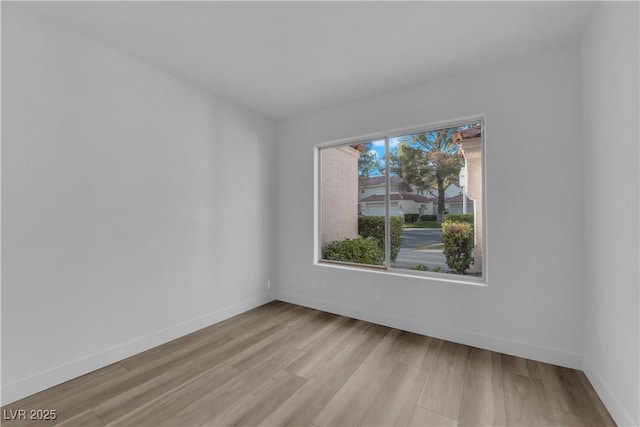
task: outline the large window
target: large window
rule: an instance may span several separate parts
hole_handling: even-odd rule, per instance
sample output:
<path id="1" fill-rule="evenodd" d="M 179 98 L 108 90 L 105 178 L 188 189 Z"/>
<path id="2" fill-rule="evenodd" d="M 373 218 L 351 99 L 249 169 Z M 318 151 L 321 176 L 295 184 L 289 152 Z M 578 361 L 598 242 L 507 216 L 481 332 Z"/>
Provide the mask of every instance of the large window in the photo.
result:
<path id="1" fill-rule="evenodd" d="M 483 163 L 484 137 L 483 120 L 479 118 L 444 125 L 378 135 L 374 137 L 318 146 L 319 159 L 318 262 L 331 263 L 453 279 L 467 278 L 480 281 L 484 278 L 483 197 Z"/>

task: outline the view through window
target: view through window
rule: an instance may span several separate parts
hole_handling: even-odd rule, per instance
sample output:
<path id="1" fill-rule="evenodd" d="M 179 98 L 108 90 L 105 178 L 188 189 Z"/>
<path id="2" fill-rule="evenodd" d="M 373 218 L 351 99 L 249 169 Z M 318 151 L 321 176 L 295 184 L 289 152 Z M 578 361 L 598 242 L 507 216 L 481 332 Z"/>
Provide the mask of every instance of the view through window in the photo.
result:
<path id="1" fill-rule="evenodd" d="M 482 169 L 483 135 L 482 120 L 474 120 L 450 126 L 398 135 L 391 135 L 369 140 L 320 148 L 320 222 L 319 234 L 321 261 L 416 272 L 427 272 L 482 277 L 483 222 L 482 213 L 483 173 Z"/>

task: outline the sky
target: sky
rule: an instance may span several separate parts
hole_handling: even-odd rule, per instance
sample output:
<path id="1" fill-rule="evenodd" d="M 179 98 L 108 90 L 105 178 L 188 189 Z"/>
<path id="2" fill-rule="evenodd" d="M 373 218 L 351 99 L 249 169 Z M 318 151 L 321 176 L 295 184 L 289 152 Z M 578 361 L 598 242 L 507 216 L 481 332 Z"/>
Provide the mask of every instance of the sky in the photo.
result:
<path id="1" fill-rule="evenodd" d="M 383 159 L 385 155 L 385 142 L 383 138 L 382 140 L 374 141 L 372 143 L 372 151 L 375 151 L 380 159 Z M 399 142 L 398 138 L 390 138 L 389 142 L 390 146 L 389 148 L 392 153 L 397 147 Z"/>

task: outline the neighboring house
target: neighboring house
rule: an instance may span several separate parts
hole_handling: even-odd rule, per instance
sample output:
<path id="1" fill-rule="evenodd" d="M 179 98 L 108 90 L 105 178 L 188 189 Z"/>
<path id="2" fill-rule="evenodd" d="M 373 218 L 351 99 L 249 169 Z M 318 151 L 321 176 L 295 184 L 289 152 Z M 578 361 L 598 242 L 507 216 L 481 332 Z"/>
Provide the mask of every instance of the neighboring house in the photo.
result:
<path id="1" fill-rule="evenodd" d="M 367 178 L 361 177 L 359 180 L 359 199 L 363 199 L 373 195 L 385 194 L 385 176 L 376 176 Z M 405 181 L 401 177 L 392 176 L 390 179 L 390 193 L 394 193 L 398 192 L 398 186 Z"/>
<path id="2" fill-rule="evenodd" d="M 463 189 L 455 184 L 450 184 L 445 190 L 445 213 L 460 214 L 464 212 L 463 204 L 464 206 Z M 433 202 L 434 210 L 431 214 L 437 214 L 438 208 L 437 189 L 432 189 L 427 193 L 427 197 Z M 467 205 L 467 213 L 474 214 L 474 202 L 468 196 L 466 201 Z"/>
<path id="3" fill-rule="evenodd" d="M 455 184 L 450 184 L 445 190 L 445 198 L 451 198 L 462 194 L 462 188 L 459 186 Z M 432 191 L 434 197 L 437 197 L 437 189 L 431 190 L 431 193 Z"/>
<path id="4" fill-rule="evenodd" d="M 404 181 L 402 178 L 393 175 L 390 179 L 390 211 L 392 216 L 402 216 L 407 213 L 424 214 L 429 214 L 432 209 L 432 202 L 426 197 L 417 193 L 414 186 L 410 186 L 412 191 L 400 191 L 399 188 Z M 375 176 L 377 177 L 359 178 L 359 205 L 358 210 L 360 214 L 364 215 L 385 216 L 385 176 Z"/>
<path id="5" fill-rule="evenodd" d="M 412 191 L 402 191 L 398 189 L 404 181 L 402 178 L 393 175 L 390 179 L 390 211 L 392 216 L 402 216 L 406 214 L 433 215 L 437 214 L 438 208 L 437 190 L 424 191 L 416 190 L 414 185 L 410 186 Z M 363 215 L 384 216 L 385 212 L 385 176 L 380 176 L 359 179 L 359 203 L 358 212 Z M 462 188 L 452 183 L 445 190 L 445 211 L 449 213 L 463 213 L 463 203 Z M 467 213 L 473 213 L 473 201 L 467 198 Z"/>
<path id="6" fill-rule="evenodd" d="M 464 201 L 462 193 L 452 197 L 445 197 L 445 212 L 453 214 L 460 214 L 464 212 L 464 208 L 463 207 Z M 466 212 L 470 214 L 474 214 L 474 202 L 467 197 L 466 204 L 467 202 L 467 207 Z M 437 206 L 437 199 L 436 204 Z"/>
<path id="7" fill-rule="evenodd" d="M 417 214 L 422 215 L 431 214 L 433 210 L 433 200 L 427 198 L 416 194 L 395 192 L 390 194 L 390 214 L 393 216 L 404 216 L 404 214 Z M 359 200 L 359 213 L 365 215 L 384 216 L 385 212 L 385 194 L 373 194 L 365 198 Z"/>

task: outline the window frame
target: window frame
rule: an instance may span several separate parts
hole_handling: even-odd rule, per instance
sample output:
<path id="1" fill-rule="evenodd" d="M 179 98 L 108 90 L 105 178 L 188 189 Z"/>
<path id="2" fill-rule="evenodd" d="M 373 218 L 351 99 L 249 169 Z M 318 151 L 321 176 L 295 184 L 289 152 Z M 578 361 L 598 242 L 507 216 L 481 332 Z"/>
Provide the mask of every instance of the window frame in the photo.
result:
<path id="1" fill-rule="evenodd" d="M 486 142 L 487 126 L 485 113 L 451 120 L 446 120 L 420 125 L 367 134 L 359 136 L 320 143 L 314 145 L 314 238 L 313 264 L 318 266 L 329 267 L 420 279 L 426 279 L 445 282 L 487 286 L 488 282 L 488 262 L 487 193 Z M 389 139 L 419 133 L 424 133 L 449 127 L 458 126 L 473 122 L 480 122 L 482 127 L 481 137 L 482 193 L 482 277 L 439 272 L 412 270 L 392 267 L 389 258 L 391 241 L 390 236 L 390 195 L 391 177 L 389 171 L 389 162 L 385 160 L 385 260 L 384 265 L 380 266 L 352 263 L 322 259 L 322 210 L 321 189 L 322 181 L 321 150 L 330 148 L 369 142 L 379 140 L 385 140 L 385 159 L 389 159 L 390 149 Z"/>

